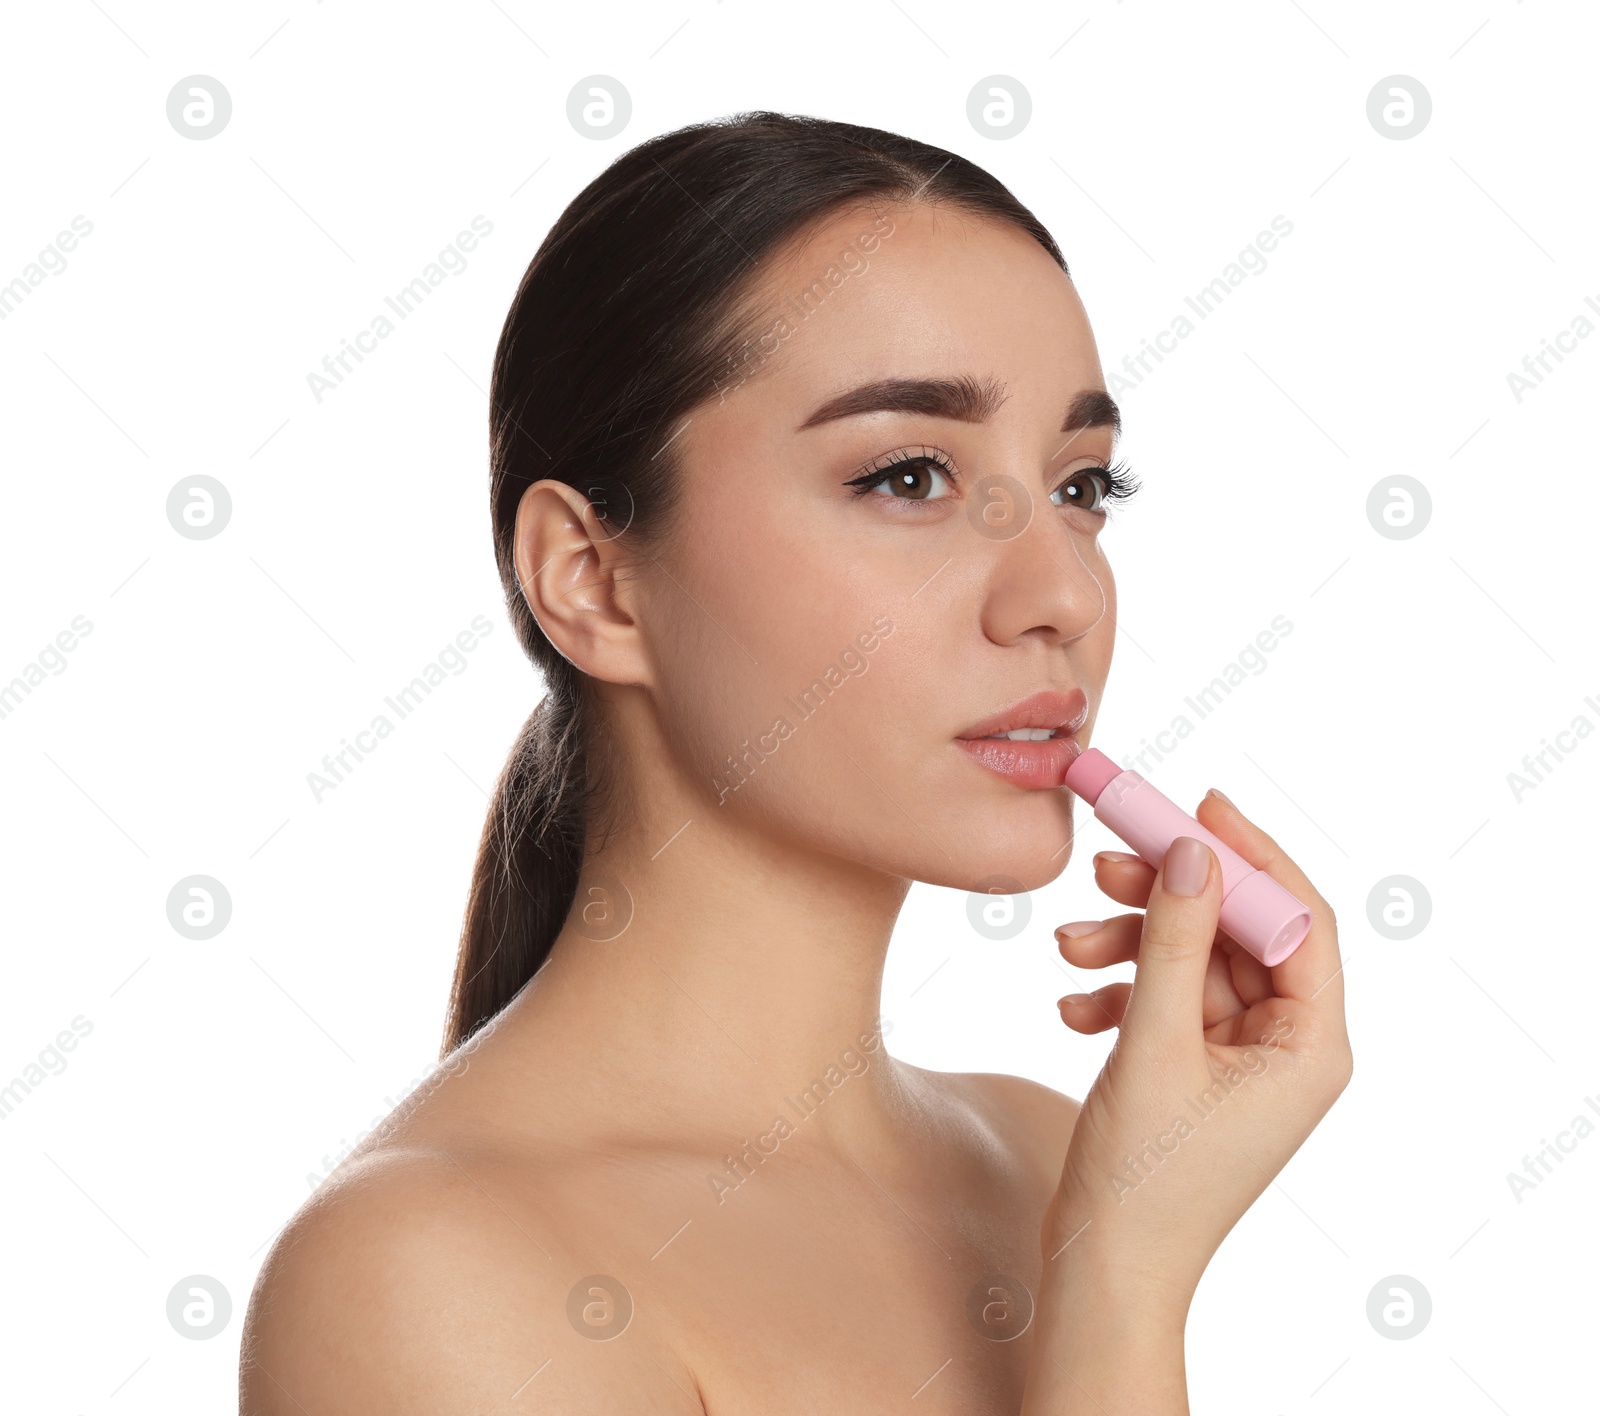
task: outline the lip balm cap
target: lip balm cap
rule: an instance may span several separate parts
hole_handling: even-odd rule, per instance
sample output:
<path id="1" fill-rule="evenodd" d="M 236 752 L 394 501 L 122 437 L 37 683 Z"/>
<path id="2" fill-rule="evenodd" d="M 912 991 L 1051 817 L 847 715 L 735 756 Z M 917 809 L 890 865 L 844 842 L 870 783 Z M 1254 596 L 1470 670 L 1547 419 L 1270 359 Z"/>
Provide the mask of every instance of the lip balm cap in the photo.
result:
<path id="1" fill-rule="evenodd" d="M 1066 769 L 1064 784 L 1093 808 L 1105 787 L 1124 770 L 1098 750 L 1089 747 L 1076 756 Z"/>
<path id="2" fill-rule="evenodd" d="M 1220 911 L 1219 924 L 1230 936 L 1242 942 L 1247 939 L 1264 941 L 1262 953 L 1247 945 L 1266 966 L 1275 966 L 1291 955 L 1309 933 L 1311 913 L 1290 893 L 1263 871 L 1257 870 L 1239 883 L 1227 896 Z"/>

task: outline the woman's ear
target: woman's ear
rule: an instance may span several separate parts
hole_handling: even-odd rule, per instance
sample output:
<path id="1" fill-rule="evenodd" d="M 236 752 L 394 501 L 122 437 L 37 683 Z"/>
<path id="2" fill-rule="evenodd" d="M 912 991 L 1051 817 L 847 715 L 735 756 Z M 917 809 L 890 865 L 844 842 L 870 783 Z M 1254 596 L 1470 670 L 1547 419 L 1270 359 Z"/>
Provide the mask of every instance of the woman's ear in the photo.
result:
<path id="1" fill-rule="evenodd" d="M 601 519 L 585 494 L 557 480 L 545 479 L 528 486 L 519 502 L 514 531 L 514 563 L 524 598 L 543 632 L 563 657 L 590 676 L 607 682 L 640 684 L 649 682 L 649 661 L 638 623 L 626 608 L 625 576 L 630 563 L 613 523 Z"/>

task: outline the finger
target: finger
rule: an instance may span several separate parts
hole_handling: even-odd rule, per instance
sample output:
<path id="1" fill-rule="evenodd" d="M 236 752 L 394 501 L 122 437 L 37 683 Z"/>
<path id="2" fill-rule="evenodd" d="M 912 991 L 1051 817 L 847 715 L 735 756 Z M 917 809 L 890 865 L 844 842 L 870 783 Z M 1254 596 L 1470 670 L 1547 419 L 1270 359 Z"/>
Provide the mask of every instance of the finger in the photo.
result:
<path id="1" fill-rule="evenodd" d="M 1142 932 L 1136 974 L 1123 1025 L 1125 1034 L 1149 1049 L 1199 1048 L 1203 1043 L 1203 996 L 1221 902 L 1221 873 L 1213 851 L 1195 837 L 1179 836 L 1168 849 L 1151 892 Z"/>
<path id="2" fill-rule="evenodd" d="M 1138 856 L 1122 852 L 1104 851 L 1094 855 L 1096 882 L 1102 892 L 1121 903 L 1145 907 L 1157 871 Z M 1214 942 L 1216 948 L 1231 956 L 1237 956 L 1244 962 L 1236 973 L 1240 994 L 1249 1003 L 1272 995 L 1273 988 L 1270 971 L 1227 934 L 1219 931 Z"/>
<path id="3" fill-rule="evenodd" d="M 1058 1006 L 1064 1023 L 1075 1031 L 1086 1034 L 1093 1034 L 1121 1024 L 1132 985 L 1126 982 L 1118 982 L 1086 994 L 1070 995 L 1060 1000 Z"/>
<path id="4" fill-rule="evenodd" d="M 1142 909 L 1146 906 L 1156 873 L 1156 869 L 1136 855 L 1109 851 L 1097 853 L 1093 859 L 1096 886 L 1118 903 Z"/>
<path id="5" fill-rule="evenodd" d="M 1271 970 L 1272 988 L 1281 996 L 1316 1002 L 1342 1019 L 1344 1006 L 1342 963 L 1338 948 L 1336 919 L 1330 906 L 1281 846 L 1221 795 L 1213 790 L 1201 801 L 1196 817 L 1250 864 L 1262 870 L 1300 900 L 1312 913 L 1313 923 L 1305 940 L 1289 957 Z"/>
<path id="6" fill-rule="evenodd" d="M 1244 1011 L 1248 1004 L 1236 986 L 1233 967 L 1233 956 L 1214 946 L 1207 967 L 1202 996 L 1202 1022 L 1204 1028 L 1209 1029 L 1219 1022 Z"/>
<path id="7" fill-rule="evenodd" d="M 1061 954 L 1070 964 L 1085 968 L 1100 968 L 1136 959 L 1143 918 L 1143 914 L 1128 914 L 1097 922 L 1082 922 L 1057 928 L 1056 935 Z M 1068 930 L 1082 930 L 1085 924 L 1097 924 L 1098 928 L 1069 935 Z"/>
<path id="8" fill-rule="evenodd" d="M 1275 995 L 1271 969 L 1224 934 L 1219 936 L 1220 943 L 1228 949 L 1232 984 L 1245 1006 L 1251 1006 Z"/>
<path id="9" fill-rule="evenodd" d="M 1208 965 L 1203 994 L 1203 1026 L 1207 1028 L 1240 1012 L 1262 997 L 1271 996 L 1270 973 L 1247 953 L 1230 954 L 1224 946 L 1233 942 L 1218 934 Z M 1060 953 L 1067 962 L 1078 968 L 1096 969 L 1137 960 L 1144 916 L 1137 913 L 1102 921 L 1088 921 L 1056 930 Z M 1259 986 L 1264 979 L 1265 991 L 1248 997 L 1237 983 L 1240 973 L 1247 974 L 1239 960 L 1254 967 L 1260 977 L 1250 980 Z M 1088 924 L 1098 926 L 1074 936 L 1064 931 Z"/>

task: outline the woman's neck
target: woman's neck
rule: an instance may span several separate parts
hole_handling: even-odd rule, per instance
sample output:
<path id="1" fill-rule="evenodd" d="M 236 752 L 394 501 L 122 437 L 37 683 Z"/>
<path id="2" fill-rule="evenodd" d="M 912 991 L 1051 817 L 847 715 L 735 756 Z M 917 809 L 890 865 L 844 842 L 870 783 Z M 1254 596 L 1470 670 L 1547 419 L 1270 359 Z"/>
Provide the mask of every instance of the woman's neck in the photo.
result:
<path id="1" fill-rule="evenodd" d="M 544 967 L 507 1011 L 507 1024 L 525 1061 L 528 1090 L 544 1098 L 554 1086 L 614 1100 L 619 1109 L 594 1121 L 686 1137 L 703 1131 L 723 1143 L 786 1117 L 845 1149 L 882 1140 L 897 1129 L 906 1112 L 905 1073 L 886 1056 L 878 1014 L 886 950 L 910 883 L 702 814 L 674 834 L 644 823 L 615 832 L 603 852 L 585 861 L 575 904 Z"/>

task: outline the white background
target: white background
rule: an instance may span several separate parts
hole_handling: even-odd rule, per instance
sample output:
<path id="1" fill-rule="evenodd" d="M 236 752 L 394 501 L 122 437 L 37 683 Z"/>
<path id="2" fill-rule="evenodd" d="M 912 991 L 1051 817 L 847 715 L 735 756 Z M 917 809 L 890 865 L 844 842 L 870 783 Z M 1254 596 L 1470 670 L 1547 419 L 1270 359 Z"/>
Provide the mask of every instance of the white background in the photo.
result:
<path id="1" fill-rule="evenodd" d="M 1294 626 L 1256 674 L 1148 775 L 1188 807 L 1215 783 L 1285 843 L 1340 914 L 1357 1073 L 1349 1091 L 1222 1248 L 1196 1297 L 1187 1346 L 1195 1411 L 1533 1411 L 1589 1403 L 1599 1137 L 1585 1139 L 1519 1204 L 1506 1177 L 1600 1096 L 1591 817 L 1600 743 L 1588 737 L 1518 802 L 1506 775 L 1580 714 L 1600 724 L 1593 616 L 1595 338 L 1518 401 L 1506 377 L 1600 297 L 1594 155 L 1600 23 L 1582 4 L 1076 3 L 1033 9 L 912 0 L 777 6 L 737 0 L 543 7 L 516 0 L 419 7 L 285 1 L 224 7 L 107 1 L 6 10 L 4 284 L 81 214 L 94 231 L 0 323 L 5 479 L 0 684 L 19 674 L 80 614 L 94 629 L 0 725 L 8 985 L 0 993 L 0 1085 L 22 1074 L 79 1015 L 93 1029 L 0 1122 L 6 1233 L 4 1405 L 39 1413 L 218 1411 L 232 1403 L 243 1307 L 268 1244 L 323 1171 L 433 1064 L 485 794 L 541 688 L 507 626 L 488 535 L 485 395 L 495 341 L 518 278 L 560 208 L 625 147 L 678 125 L 754 107 L 813 113 L 900 130 L 986 164 L 1056 233 L 1094 322 L 1108 376 L 1280 214 L 1294 232 L 1161 366 L 1120 397 L 1142 492 L 1106 534 L 1123 602 L 1118 650 L 1097 741 L 1133 754 L 1280 614 Z M 1030 927 L 1007 944 L 974 933 L 960 893 L 915 886 L 890 953 L 884 1003 L 895 1053 L 933 1068 L 1018 1071 L 1082 1097 L 1111 1040 L 1067 1034 L 1053 1001 L 1106 976 L 1069 977 L 1049 936 L 1059 922 L 1103 914 L 1088 857 L 1112 839 L 1092 821 L 1065 876 L 1032 897 Z M 319 805 L 305 777 L 479 614 L 494 629 L 447 684 Z M 319 404 L 305 379 L 480 213 L 494 230 L 418 312 Z M 167 923 L 168 891 L 194 873 L 224 882 L 234 914 L 214 940 L 186 940 Z M 229 489 L 233 518 L 214 540 L 185 540 L 166 521 L 168 491 L 200 473 Z M 618 138 L 589 140 L 567 122 L 568 91 L 594 73 L 627 87 L 634 116 Z M 221 1281 L 234 1312 L 218 1338 L 189 1341 L 166 1318 L 168 1291 L 194 1273 Z M 225 85 L 234 111 L 220 135 L 191 142 L 165 116 L 168 91 L 195 73 Z M 1396 73 L 1427 87 L 1434 112 L 1420 135 L 1393 141 L 1368 123 L 1368 91 Z M 1025 86 L 1034 109 L 1024 132 L 997 142 L 968 123 L 967 93 L 991 74 Z M 1398 873 L 1425 885 L 1433 916 L 1416 938 L 1388 940 L 1368 920 L 1372 886 Z M 1416 1338 L 1388 1340 L 1367 1320 L 1368 1292 L 1392 1274 L 1428 1290 L 1433 1318 Z M 1432 519 L 1409 540 L 1380 536 L 1365 510 L 1375 484 L 1402 473 L 1427 487 Z"/>

